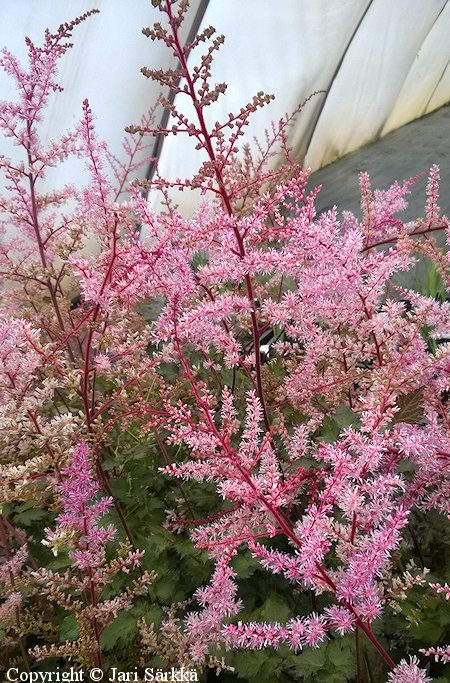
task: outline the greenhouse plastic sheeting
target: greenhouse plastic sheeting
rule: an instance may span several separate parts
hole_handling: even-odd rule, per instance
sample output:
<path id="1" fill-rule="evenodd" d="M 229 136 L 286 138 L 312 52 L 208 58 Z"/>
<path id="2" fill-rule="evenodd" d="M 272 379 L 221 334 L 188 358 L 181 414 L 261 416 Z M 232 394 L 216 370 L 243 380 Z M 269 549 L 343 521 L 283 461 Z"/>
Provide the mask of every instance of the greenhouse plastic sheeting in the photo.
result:
<path id="1" fill-rule="evenodd" d="M 314 91 L 320 91 L 305 106 L 292 131 L 291 140 L 298 157 L 315 170 L 444 104 L 450 99 L 450 42 L 447 38 L 450 27 L 450 4 L 444 0 L 291 0 L 210 0 L 192 2 L 184 31 L 184 39 L 201 12 L 201 27 L 213 24 L 227 39 L 215 61 L 213 80 L 230 84 L 226 94 L 210 111 L 211 122 L 225 118 L 229 111 L 238 111 L 259 89 L 276 95 L 274 103 L 255 114 L 247 138 L 262 137 L 269 124 L 294 108 Z M 75 124 L 80 117 L 82 101 L 87 97 L 95 114 L 99 136 L 109 141 L 112 151 L 120 156 L 124 126 L 138 121 L 156 99 L 160 86 L 140 75 L 140 67 L 174 67 L 174 59 L 164 45 L 149 40 L 141 34 L 141 29 L 162 17 L 146 0 L 101 0 L 95 4 L 101 11 L 74 30 L 74 48 L 62 58 L 59 78 L 66 91 L 53 98 L 43 134 L 49 139 Z M 93 3 L 81 0 L 56 3 L 52 0 L 3 0 L 0 43 L 22 58 L 26 53 L 23 39 L 26 34 L 38 43 L 47 25 L 51 29 L 91 8 Z M 164 141 L 159 160 L 159 173 L 171 179 L 191 176 L 200 163 L 191 141 L 178 136 Z M 83 165 L 74 162 L 58 170 L 58 185 L 69 182 L 85 184 Z M 9 99 L 14 95 L 8 78 L 0 74 L 0 99 Z M 185 213 L 193 210 L 191 192 L 176 197 Z M 188 110 L 188 104 L 178 97 L 176 103 L 180 110 Z M 195 52 L 190 56 L 191 66 L 196 60 Z M 9 153 L 9 148 L 2 143 L 2 152 Z M 49 186 L 57 180 L 49 174 Z"/>

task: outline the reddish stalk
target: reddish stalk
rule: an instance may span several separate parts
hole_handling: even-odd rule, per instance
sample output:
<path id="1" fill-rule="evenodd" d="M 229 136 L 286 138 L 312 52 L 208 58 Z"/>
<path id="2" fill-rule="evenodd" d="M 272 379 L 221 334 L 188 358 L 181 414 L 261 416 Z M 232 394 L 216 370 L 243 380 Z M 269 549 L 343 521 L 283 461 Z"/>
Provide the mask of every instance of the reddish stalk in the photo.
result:
<path id="1" fill-rule="evenodd" d="M 232 205 L 213 147 L 210 133 L 206 125 L 203 113 L 203 106 L 198 98 L 187 63 L 184 51 L 180 42 L 176 23 L 174 19 L 170 0 L 166 0 L 166 11 L 172 31 L 175 51 L 187 83 L 188 92 L 194 106 L 200 127 L 197 137 L 206 151 L 213 166 L 220 194 L 225 208 L 229 216 L 234 216 Z M 261 373 L 260 350 L 260 334 L 256 312 L 256 305 L 251 277 L 246 273 L 245 278 L 247 295 L 251 305 L 251 319 L 253 338 L 253 345 L 255 357 L 255 371 L 258 396 L 261 404 L 266 431 L 270 431 L 270 423 L 263 390 Z M 243 239 L 236 223 L 231 226 L 237 243 L 240 258 L 244 259 L 246 253 Z"/>
<path id="2" fill-rule="evenodd" d="M 428 226 L 427 228 L 413 231 L 413 232 L 402 235 L 396 236 L 375 242 L 364 248 L 360 251 L 365 252 L 371 249 L 381 246 L 394 243 L 403 237 L 412 237 L 426 235 L 435 232 L 444 230 L 448 228 L 448 224 L 444 223 L 442 225 L 436 226 Z"/>

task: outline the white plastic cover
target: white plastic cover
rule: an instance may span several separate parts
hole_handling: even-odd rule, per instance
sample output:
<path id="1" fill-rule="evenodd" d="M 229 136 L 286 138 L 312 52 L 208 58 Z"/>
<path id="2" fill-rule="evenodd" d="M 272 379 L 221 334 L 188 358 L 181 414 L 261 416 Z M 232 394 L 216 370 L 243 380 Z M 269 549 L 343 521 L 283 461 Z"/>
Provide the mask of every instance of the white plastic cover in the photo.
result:
<path id="1" fill-rule="evenodd" d="M 300 158 L 315 170 L 404 124 L 450 101 L 450 4 L 445 0 L 279 0 L 209 0 L 200 27 L 211 24 L 226 36 L 226 42 L 215 59 L 214 79 L 230 83 L 226 95 L 210 111 L 211 121 L 221 120 L 231 111 L 237 111 L 259 90 L 276 94 L 276 102 L 254 116 L 249 136 L 263 137 L 264 129 L 315 91 L 325 90 L 309 101 L 292 132 L 292 143 Z M 145 0 L 96 0 L 101 13 L 90 18 L 73 32 L 75 47 L 61 61 L 60 78 L 66 92 L 54 97 L 43 130 L 47 139 L 62 132 L 80 119 L 81 103 L 87 97 L 96 115 L 99 136 L 109 141 L 113 152 L 120 156 L 123 128 L 129 123 L 138 123 L 140 117 L 153 103 L 159 91 L 158 85 L 139 74 L 140 66 L 162 68 L 175 65 L 166 47 L 141 35 L 141 28 L 161 19 L 161 15 Z M 23 39 L 26 34 L 38 43 L 47 25 L 53 30 L 62 22 L 71 19 L 92 7 L 91 0 L 68 0 L 63 3 L 47 0 L 1 0 L 0 43 L 22 58 L 26 53 Z M 198 153 L 193 150 L 192 141 L 178 137 L 164 141 L 159 162 L 159 174 L 172 178 L 190 176 L 199 164 Z M 77 163 L 58 170 L 58 186 L 68 182 L 84 185 L 84 169 Z M 0 73 L 0 99 L 11 99 L 13 92 L 9 80 Z M 186 214 L 192 210 L 192 195 L 185 192 L 177 200 Z M 185 31 L 186 36 L 200 6 L 206 4 L 196 0 L 192 4 Z M 181 109 L 187 105 L 178 96 L 176 105 Z M 2 140 L 0 152 L 9 151 Z M 56 181 L 50 175 L 49 186 Z"/>

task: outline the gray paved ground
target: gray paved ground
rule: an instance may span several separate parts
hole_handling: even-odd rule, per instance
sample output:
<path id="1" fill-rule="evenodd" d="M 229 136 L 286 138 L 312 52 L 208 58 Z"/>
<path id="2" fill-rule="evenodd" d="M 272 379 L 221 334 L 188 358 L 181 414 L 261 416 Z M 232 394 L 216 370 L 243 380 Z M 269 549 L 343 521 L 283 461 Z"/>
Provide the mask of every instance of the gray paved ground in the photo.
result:
<path id="1" fill-rule="evenodd" d="M 322 211 L 336 204 L 338 208 L 358 212 L 360 199 L 358 181 L 359 171 L 369 171 L 373 189 L 385 189 L 396 180 L 402 180 L 415 175 L 435 164 L 439 164 L 441 169 L 441 190 L 440 205 L 443 212 L 450 217 L 450 106 L 447 106 L 390 134 L 373 144 L 336 162 L 313 174 L 309 184 L 314 185 L 323 184 L 317 202 L 317 208 Z M 426 178 L 413 185 L 409 201 L 409 210 L 402 215 L 412 220 L 424 214 Z"/>
<path id="2" fill-rule="evenodd" d="M 386 189 L 396 180 L 400 181 L 409 178 L 429 169 L 432 164 L 439 164 L 441 177 L 439 205 L 442 213 L 450 217 L 450 106 L 447 106 L 421 119 L 413 122 L 390 134 L 378 141 L 322 169 L 311 176 L 309 187 L 323 185 L 315 204 L 319 212 L 337 205 L 339 212 L 347 209 L 360 216 L 360 197 L 358 176 L 361 171 L 366 171 L 370 174 L 372 189 Z M 408 209 L 398 216 L 405 220 L 411 220 L 424 216 L 426 176 L 410 188 L 411 192 L 408 198 Z M 427 266 L 421 262 L 407 274 L 399 274 L 396 278 L 402 285 L 418 287 L 426 276 Z M 440 242 L 444 244 L 446 236 L 440 235 Z"/>

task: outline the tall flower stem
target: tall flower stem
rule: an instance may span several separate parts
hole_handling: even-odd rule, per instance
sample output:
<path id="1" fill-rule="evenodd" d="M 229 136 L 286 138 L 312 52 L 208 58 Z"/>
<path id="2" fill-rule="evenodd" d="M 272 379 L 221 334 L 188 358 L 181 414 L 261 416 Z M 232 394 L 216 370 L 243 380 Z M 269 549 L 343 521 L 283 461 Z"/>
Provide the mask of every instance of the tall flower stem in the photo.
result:
<path id="1" fill-rule="evenodd" d="M 234 216 L 231 200 L 224 180 L 216 158 L 210 134 L 204 118 L 203 107 L 197 95 L 187 63 L 185 53 L 181 44 L 176 21 L 174 19 L 170 0 L 165 0 L 166 11 L 172 31 L 174 46 L 183 74 L 186 79 L 189 95 L 193 103 L 199 124 L 199 132 L 205 149 L 212 164 L 216 178 L 219 191 L 224 206 L 229 216 Z M 245 279 L 247 294 L 251 307 L 251 320 L 253 340 L 253 348 L 255 359 L 255 372 L 258 396 L 261 403 L 265 428 L 270 432 L 270 422 L 262 385 L 260 351 L 260 333 L 256 310 L 256 305 L 251 276 L 247 273 Z M 237 223 L 233 223 L 232 227 L 237 245 L 239 257 L 244 260 L 246 254 L 244 241 L 239 231 Z"/>

